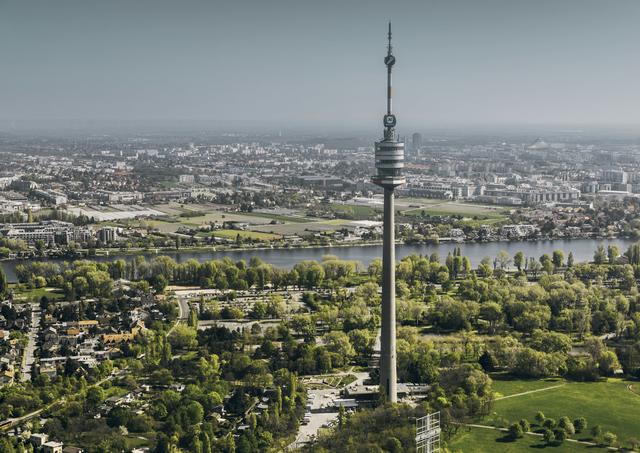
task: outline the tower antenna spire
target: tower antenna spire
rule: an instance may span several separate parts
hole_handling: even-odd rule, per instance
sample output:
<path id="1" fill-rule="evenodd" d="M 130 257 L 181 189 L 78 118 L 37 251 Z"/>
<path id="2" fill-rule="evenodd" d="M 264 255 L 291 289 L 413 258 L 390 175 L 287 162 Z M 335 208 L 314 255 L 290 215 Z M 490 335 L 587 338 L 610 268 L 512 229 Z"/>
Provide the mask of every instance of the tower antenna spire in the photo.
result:
<path id="1" fill-rule="evenodd" d="M 386 138 L 392 139 L 394 135 L 394 128 L 396 124 L 395 116 L 392 113 L 392 68 L 396 60 L 392 53 L 392 46 L 391 41 L 392 39 L 391 22 L 388 22 L 388 45 L 387 54 L 385 57 L 384 62 L 387 67 L 387 111 L 384 118 L 385 134 Z"/>

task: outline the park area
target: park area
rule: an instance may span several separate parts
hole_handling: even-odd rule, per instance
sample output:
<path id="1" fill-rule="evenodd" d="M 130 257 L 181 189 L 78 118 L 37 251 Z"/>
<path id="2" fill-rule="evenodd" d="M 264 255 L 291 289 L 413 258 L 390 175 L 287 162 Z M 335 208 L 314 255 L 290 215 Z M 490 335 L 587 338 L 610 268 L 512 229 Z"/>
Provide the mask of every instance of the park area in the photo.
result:
<path id="1" fill-rule="evenodd" d="M 476 452 L 525 452 L 535 448 L 541 448 L 556 452 L 605 450 L 605 447 L 593 445 L 591 429 L 596 425 L 600 426 L 602 433 L 610 432 L 616 435 L 619 446 L 629 447 L 640 439 L 640 382 L 612 378 L 597 382 L 575 382 L 558 379 L 530 380 L 512 380 L 500 375 L 493 375 L 493 388 L 497 393 L 495 402 L 490 415 L 472 422 L 473 426 L 461 426 L 457 433 L 449 443 L 451 451 Z M 534 417 L 539 410 L 546 417 L 556 421 L 565 416 L 572 420 L 583 417 L 587 420 L 587 428 L 560 444 L 546 444 L 541 435 L 525 434 L 521 439 L 511 440 L 503 429 L 524 418 L 532 424 L 531 432 L 539 431 Z"/>

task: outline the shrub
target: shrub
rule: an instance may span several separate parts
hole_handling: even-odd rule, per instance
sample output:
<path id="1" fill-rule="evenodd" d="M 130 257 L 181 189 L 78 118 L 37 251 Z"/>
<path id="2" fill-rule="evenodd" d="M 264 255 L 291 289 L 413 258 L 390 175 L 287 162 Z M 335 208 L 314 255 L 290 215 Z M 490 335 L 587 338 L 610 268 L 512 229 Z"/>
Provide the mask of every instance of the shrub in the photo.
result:
<path id="1" fill-rule="evenodd" d="M 576 419 L 575 419 L 573 423 L 574 425 L 575 431 L 579 433 L 580 432 L 584 431 L 587 427 L 587 421 L 584 417 L 580 417 Z"/>
<path id="2" fill-rule="evenodd" d="M 508 435 L 510 439 L 515 440 L 519 438 L 523 437 L 523 430 L 520 424 L 518 423 L 513 423 L 509 426 L 508 431 Z"/>
<path id="3" fill-rule="evenodd" d="M 603 443 L 608 446 L 612 446 L 616 444 L 617 440 L 617 435 L 611 432 L 605 432 L 603 436 Z"/>
<path id="4" fill-rule="evenodd" d="M 560 444 L 566 440 L 568 436 L 567 437 L 567 432 L 562 428 L 557 428 L 553 430 L 553 433 L 555 438 L 555 442 L 559 444 Z"/>
<path id="5" fill-rule="evenodd" d="M 565 416 L 560 418 L 558 425 L 561 428 L 565 430 L 567 435 L 570 436 L 575 434 L 575 428 L 573 424 L 569 418 Z"/>
<path id="6" fill-rule="evenodd" d="M 543 438 L 545 443 L 549 444 L 555 441 L 555 436 L 553 432 L 549 429 L 545 429 L 543 433 Z"/>

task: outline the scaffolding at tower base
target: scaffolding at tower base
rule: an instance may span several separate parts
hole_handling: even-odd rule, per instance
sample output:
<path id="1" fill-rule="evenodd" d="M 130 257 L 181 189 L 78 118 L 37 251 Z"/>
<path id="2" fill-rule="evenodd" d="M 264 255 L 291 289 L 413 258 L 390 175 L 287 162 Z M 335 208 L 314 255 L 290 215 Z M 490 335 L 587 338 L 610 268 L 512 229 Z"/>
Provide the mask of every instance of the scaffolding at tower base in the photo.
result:
<path id="1" fill-rule="evenodd" d="M 416 419 L 416 453 L 435 453 L 440 451 L 440 435 L 441 431 L 440 424 L 440 412 L 436 412 Z"/>

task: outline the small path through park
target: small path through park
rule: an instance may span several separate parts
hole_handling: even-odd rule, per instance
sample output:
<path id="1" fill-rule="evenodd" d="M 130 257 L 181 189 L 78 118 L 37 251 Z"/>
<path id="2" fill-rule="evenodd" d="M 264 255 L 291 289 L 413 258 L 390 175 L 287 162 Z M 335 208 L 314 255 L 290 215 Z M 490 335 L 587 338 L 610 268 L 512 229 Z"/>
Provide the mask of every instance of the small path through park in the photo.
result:
<path id="1" fill-rule="evenodd" d="M 640 391 L 639 391 L 635 389 L 634 388 L 632 384 L 628 384 L 630 385 L 627 385 L 627 389 L 632 393 L 637 396 L 640 396 Z"/>
<path id="2" fill-rule="evenodd" d="M 530 394 L 549 390 L 565 386 L 567 384 L 558 384 L 560 385 L 556 385 L 539 389 L 531 390 L 523 392 L 510 395 L 504 396 L 497 398 L 495 398 L 495 401 L 497 401 L 515 397 L 522 396 Z"/>

